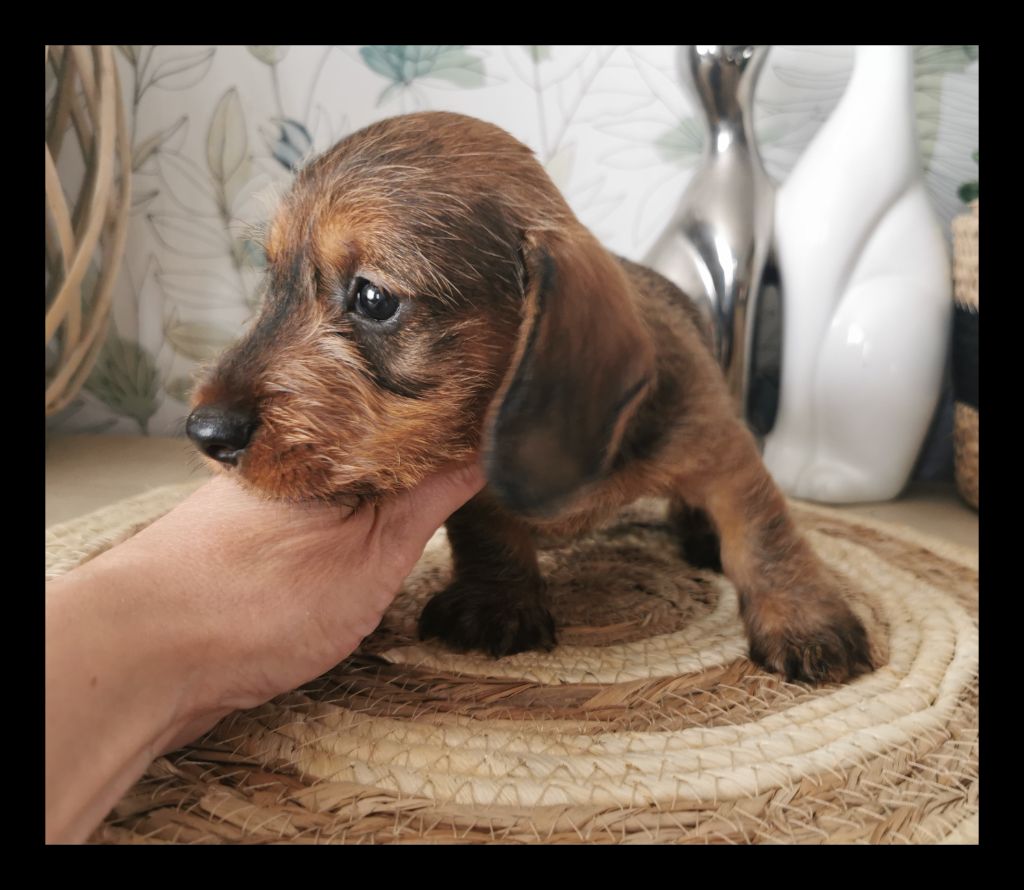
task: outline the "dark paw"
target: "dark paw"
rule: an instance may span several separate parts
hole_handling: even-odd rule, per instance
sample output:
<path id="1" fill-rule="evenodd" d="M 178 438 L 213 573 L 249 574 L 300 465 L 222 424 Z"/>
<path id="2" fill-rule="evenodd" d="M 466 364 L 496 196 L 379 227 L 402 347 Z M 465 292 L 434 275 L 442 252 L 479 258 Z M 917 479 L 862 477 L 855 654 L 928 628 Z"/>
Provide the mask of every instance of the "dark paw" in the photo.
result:
<path id="1" fill-rule="evenodd" d="M 807 682 L 813 684 L 842 683 L 875 669 L 866 632 L 862 623 L 844 603 L 829 610 L 829 615 L 816 622 L 808 622 L 806 616 L 792 627 L 773 632 L 750 632 L 750 659 L 766 670 L 784 675 L 788 681 Z"/>
<path id="2" fill-rule="evenodd" d="M 420 639 L 439 638 L 446 646 L 457 651 L 481 650 L 495 657 L 536 649 L 552 650 L 556 642 L 554 621 L 549 611 L 540 604 L 526 603 L 510 592 L 456 582 L 430 600 L 421 613 L 418 630 Z"/>

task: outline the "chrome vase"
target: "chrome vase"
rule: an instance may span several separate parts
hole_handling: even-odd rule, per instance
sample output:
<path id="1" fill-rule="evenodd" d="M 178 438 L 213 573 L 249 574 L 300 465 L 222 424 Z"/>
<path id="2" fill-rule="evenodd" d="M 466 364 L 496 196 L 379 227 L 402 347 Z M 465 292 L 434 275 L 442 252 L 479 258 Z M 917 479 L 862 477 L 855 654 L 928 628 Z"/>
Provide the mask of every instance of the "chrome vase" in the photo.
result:
<path id="1" fill-rule="evenodd" d="M 753 132 L 753 101 L 757 81 L 769 51 L 769 46 L 680 46 L 677 57 L 678 74 L 703 111 L 705 142 L 702 160 L 686 187 L 675 215 L 645 258 L 645 263 L 672 281 L 693 299 L 711 327 L 718 357 L 738 411 L 758 437 L 770 432 L 777 411 L 781 357 L 781 298 L 779 277 L 773 249 L 774 185 L 763 168 Z"/>

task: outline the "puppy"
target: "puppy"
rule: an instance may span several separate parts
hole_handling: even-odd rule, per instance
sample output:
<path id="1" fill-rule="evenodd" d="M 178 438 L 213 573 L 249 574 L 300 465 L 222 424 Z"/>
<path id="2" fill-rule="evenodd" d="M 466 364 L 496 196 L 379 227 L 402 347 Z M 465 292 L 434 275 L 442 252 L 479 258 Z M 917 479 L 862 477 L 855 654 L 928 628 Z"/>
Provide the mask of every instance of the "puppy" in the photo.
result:
<path id="1" fill-rule="evenodd" d="M 585 532 L 643 494 L 670 497 L 685 559 L 720 569 L 736 584 L 752 660 L 769 670 L 811 683 L 846 680 L 873 668 L 865 631 L 794 526 L 784 500 L 760 460 L 754 440 L 735 411 L 699 315 L 683 293 L 651 270 L 608 253 L 578 220 L 528 148 L 494 125 L 460 115 L 430 112 L 385 119 L 342 140 L 300 172 L 267 232 L 268 276 L 261 314 L 197 389 L 186 431 L 210 460 L 266 496 L 295 500 L 379 497 L 414 485 L 443 464 L 482 453 L 489 485 L 446 523 L 455 565 L 452 583 L 427 604 L 418 623 L 421 637 L 496 656 L 555 645 L 556 634 L 536 556 L 534 534 L 574 535 Z"/>

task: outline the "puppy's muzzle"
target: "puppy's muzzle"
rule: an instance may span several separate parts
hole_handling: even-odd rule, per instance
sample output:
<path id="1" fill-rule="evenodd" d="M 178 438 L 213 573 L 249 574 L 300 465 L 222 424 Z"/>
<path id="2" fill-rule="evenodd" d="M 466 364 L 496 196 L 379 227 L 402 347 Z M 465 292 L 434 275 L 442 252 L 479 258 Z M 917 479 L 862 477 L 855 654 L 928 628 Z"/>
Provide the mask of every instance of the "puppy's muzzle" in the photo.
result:
<path id="1" fill-rule="evenodd" d="M 257 418 L 254 412 L 242 408 L 217 405 L 210 405 L 196 408 L 187 419 L 186 430 L 188 436 L 205 455 L 226 465 L 235 466 L 250 442 L 253 433 L 257 425 Z"/>

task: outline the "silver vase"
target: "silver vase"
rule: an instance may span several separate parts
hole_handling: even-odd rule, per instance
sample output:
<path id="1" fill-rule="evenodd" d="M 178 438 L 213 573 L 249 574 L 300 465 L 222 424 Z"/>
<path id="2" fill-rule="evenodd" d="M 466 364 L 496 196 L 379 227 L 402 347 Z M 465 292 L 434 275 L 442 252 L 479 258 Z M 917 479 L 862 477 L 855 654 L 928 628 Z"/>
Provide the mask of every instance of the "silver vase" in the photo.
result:
<path id="1" fill-rule="evenodd" d="M 738 410 L 760 437 L 770 431 L 777 409 L 780 360 L 781 298 L 773 247 L 774 186 L 764 170 L 753 133 L 753 99 L 757 80 L 770 48 L 766 46 L 683 46 L 677 54 L 679 76 L 703 108 L 705 123 L 704 157 L 685 189 L 678 210 L 644 261 L 674 283 L 693 299 L 713 329 L 717 354 Z"/>

